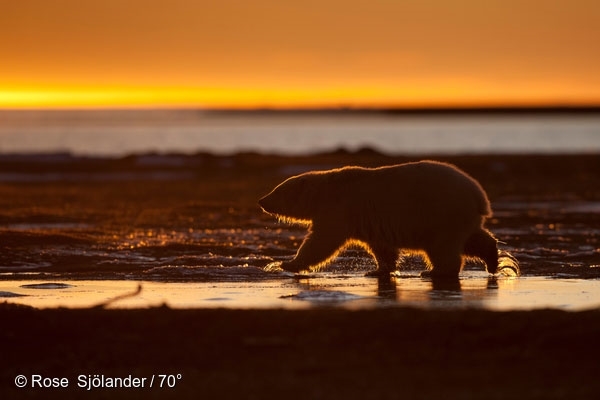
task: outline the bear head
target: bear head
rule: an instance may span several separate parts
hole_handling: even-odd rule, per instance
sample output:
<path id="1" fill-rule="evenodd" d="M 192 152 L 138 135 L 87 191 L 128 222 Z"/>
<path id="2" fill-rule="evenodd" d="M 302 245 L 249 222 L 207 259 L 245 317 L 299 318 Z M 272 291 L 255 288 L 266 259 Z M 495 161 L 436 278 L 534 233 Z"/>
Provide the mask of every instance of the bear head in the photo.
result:
<path id="1" fill-rule="evenodd" d="M 320 173 L 310 172 L 289 178 L 277 186 L 268 194 L 260 199 L 258 203 L 265 212 L 272 214 L 287 222 L 307 223 L 313 220 L 317 215 L 320 204 L 319 197 L 322 177 Z"/>

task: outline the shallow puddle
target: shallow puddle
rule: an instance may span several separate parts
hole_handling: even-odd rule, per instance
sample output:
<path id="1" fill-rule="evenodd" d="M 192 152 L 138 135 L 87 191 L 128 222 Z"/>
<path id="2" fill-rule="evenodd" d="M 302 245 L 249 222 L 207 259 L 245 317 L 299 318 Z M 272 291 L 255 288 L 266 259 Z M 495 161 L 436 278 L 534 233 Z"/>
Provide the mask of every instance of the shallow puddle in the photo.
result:
<path id="1" fill-rule="evenodd" d="M 398 275 L 390 279 L 380 280 L 356 274 L 342 274 L 320 273 L 304 278 L 295 277 L 255 282 L 172 282 L 109 280 L 98 281 L 88 280 L 61 282 L 30 281 L 27 285 L 20 281 L 0 281 L 0 293 L 10 293 L 10 296 L 2 296 L 4 301 L 41 308 L 60 307 L 75 308 L 100 306 L 112 308 L 134 308 L 166 305 L 173 308 L 285 308 L 338 307 L 352 309 L 407 306 L 428 309 L 454 309 L 475 308 L 491 310 L 524 310 L 550 308 L 574 311 L 600 307 L 600 280 L 534 276 L 493 278 L 482 272 L 468 271 L 461 275 L 460 288 L 434 289 L 431 281 L 415 275 Z"/>

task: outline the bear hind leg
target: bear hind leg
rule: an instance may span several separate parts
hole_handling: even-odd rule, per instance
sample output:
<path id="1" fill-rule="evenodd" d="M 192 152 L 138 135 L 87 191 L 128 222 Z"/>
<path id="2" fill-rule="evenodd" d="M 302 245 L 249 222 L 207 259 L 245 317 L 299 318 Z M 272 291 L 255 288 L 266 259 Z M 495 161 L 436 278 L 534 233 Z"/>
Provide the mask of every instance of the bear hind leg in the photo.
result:
<path id="1" fill-rule="evenodd" d="M 497 272 L 498 264 L 498 255 L 497 240 L 493 237 L 491 233 L 484 229 L 480 229 L 471 235 L 467 240 L 464 247 L 464 255 L 472 257 L 476 257 L 485 262 L 487 271 L 493 274 Z"/>

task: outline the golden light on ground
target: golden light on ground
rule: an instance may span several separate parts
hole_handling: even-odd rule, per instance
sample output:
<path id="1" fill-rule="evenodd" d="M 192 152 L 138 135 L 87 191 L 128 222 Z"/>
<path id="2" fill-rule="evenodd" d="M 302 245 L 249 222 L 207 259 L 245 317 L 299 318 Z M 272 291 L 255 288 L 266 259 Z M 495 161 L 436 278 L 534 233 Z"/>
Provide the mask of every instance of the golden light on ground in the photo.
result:
<path id="1" fill-rule="evenodd" d="M 324 306 L 329 307 L 334 306 L 349 309 L 366 309 L 399 305 L 426 308 L 452 309 L 469 307 L 500 311 L 554 308 L 573 311 L 590 309 L 599 306 L 598 281 L 587 279 L 550 279 L 543 277 L 499 278 L 495 283 L 499 287 L 490 289 L 488 275 L 476 272 L 463 273 L 461 284 L 462 290 L 458 292 L 438 293 L 432 292 L 431 282 L 418 277 L 405 276 L 400 280 L 391 281 L 399 296 L 386 300 L 376 297 L 379 290 L 377 280 L 362 276 L 351 278 L 327 274 L 310 278 L 309 284 L 291 280 L 282 283 L 281 278 L 267 281 L 235 282 L 156 282 L 148 281 L 137 283 L 125 280 L 116 281 L 104 280 L 81 280 L 58 283 L 37 280 L 0 282 L 0 293 L 18 295 L 4 298 L 6 302 L 40 308 L 87 308 L 102 305 L 112 308 L 134 308 L 157 307 L 165 304 L 172 308 L 221 308 L 244 309 L 278 308 L 295 309 Z"/>

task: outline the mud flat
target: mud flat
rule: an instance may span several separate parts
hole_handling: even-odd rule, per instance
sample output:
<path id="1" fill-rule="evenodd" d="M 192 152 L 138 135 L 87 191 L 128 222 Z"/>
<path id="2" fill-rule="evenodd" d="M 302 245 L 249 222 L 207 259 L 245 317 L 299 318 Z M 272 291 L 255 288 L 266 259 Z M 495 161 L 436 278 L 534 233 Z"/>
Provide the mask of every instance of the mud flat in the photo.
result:
<path id="1" fill-rule="evenodd" d="M 464 273 L 461 291 L 437 291 L 417 277 L 399 278 L 393 288 L 365 282 L 363 286 L 334 286 L 327 279 L 307 284 L 280 279 L 268 296 L 300 307 L 226 307 L 237 287 L 274 285 L 262 269 L 268 263 L 292 257 L 306 230 L 284 225 L 261 213 L 255 201 L 286 176 L 304 171 L 352 164 L 374 166 L 415 160 L 364 150 L 353 152 L 342 151 L 305 157 L 289 157 L 242 154 L 218 157 L 210 154 L 133 156 L 116 159 L 77 158 L 66 155 L 53 157 L 4 157 L 0 162 L 0 278 L 2 285 L 0 352 L 2 360 L 0 391 L 1 398 L 231 398 L 462 399 L 466 398 L 591 399 L 599 393 L 597 340 L 600 334 L 600 316 L 594 287 L 600 277 L 600 158 L 595 154 L 555 156 L 508 155 L 435 157 L 454 163 L 479 180 L 488 193 L 496 214 L 488 226 L 519 261 L 522 275 L 516 285 L 498 280 L 496 288 L 484 277 L 469 277 L 473 268 Z M 364 253 L 351 248 L 328 272 L 360 279 L 374 264 Z M 198 285 L 191 303 L 177 304 L 173 295 L 163 300 L 135 303 L 153 287 L 167 284 Z M 173 387 L 107 388 L 108 378 L 159 379 L 162 374 Z M 76 290 L 92 292 L 90 281 L 101 285 L 113 280 L 127 285 L 81 300 Z M 91 307 L 135 288 L 138 281 L 149 282 L 138 296 L 112 303 L 108 309 Z M 78 300 L 28 305 L 27 301 L 60 292 Z M 79 376 L 98 378 L 103 387 L 79 388 Z M 409 259 L 399 269 L 410 275 L 423 268 L 418 261 Z M 339 293 L 336 304 L 317 302 L 323 291 Z M 69 387 L 31 387 L 33 381 L 59 385 L 65 377 Z M 355 303 L 383 300 L 381 307 L 353 307 Z M 481 305 L 510 300 L 515 304 L 506 308 Z M 551 302 L 541 303 L 543 293 L 558 293 Z M 514 289 L 536 281 L 540 285 L 520 292 Z M 61 284 L 57 286 L 27 287 L 31 285 Z"/>

